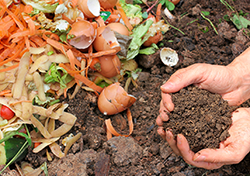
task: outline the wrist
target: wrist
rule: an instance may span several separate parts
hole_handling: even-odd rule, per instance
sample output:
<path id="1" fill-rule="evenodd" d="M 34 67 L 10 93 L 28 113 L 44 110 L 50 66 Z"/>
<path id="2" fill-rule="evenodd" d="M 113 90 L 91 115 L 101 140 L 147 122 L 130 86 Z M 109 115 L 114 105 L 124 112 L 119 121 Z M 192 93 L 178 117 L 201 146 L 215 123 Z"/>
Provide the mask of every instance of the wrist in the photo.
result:
<path id="1" fill-rule="evenodd" d="M 250 98 L 250 46 L 246 51 L 241 54 L 241 55 L 234 59 L 234 61 L 227 66 L 226 67 L 230 70 L 232 77 L 232 79 L 235 85 L 233 86 L 235 87 L 241 92 L 241 96 L 244 100 L 248 100 L 246 99 Z"/>

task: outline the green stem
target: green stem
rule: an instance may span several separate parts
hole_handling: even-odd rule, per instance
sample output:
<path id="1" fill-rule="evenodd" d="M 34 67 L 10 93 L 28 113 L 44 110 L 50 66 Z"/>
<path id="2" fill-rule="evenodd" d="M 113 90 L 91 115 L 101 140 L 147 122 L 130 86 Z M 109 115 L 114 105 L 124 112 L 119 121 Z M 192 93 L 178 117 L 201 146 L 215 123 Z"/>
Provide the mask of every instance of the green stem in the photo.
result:
<path id="1" fill-rule="evenodd" d="M 13 163 L 11 162 L 13 162 L 25 151 L 23 150 L 27 150 L 26 149 L 29 145 L 28 146 L 28 141 L 26 141 L 17 153 L 5 166 L 0 172 L 0 176 L 4 170 L 11 164 Z"/>
<path id="2" fill-rule="evenodd" d="M 204 14 L 202 13 L 200 13 L 203 18 L 208 21 L 214 30 L 217 35 L 218 35 L 218 32 L 213 24 L 210 20 L 211 19 L 206 18 Z"/>

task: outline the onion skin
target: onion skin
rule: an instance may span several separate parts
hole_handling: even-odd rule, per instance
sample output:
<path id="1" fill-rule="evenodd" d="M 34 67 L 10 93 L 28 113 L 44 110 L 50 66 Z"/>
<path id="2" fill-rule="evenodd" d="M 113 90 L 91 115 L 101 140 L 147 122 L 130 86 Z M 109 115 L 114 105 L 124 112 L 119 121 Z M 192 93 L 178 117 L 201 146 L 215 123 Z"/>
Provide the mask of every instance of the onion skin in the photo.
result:
<path id="1" fill-rule="evenodd" d="M 105 9 L 109 9 L 114 7 L 118 1 L 119 0 L 99 0 L 101 7 Z"/>
<path id="2" fill-rule="evenodd" d="M 120 73 L 117 72 L 120 71 L 121 65 L 120 59 L 119 59 L 117 55 L 109 55 L 105 56 L 99 57 L 100 69 L 99 73 L 105 77 L 110 78 L 115 76 Z M 114 56 L 114 61 L 113 59 Z M 116 64 L 113 63 L 115 62 Z"/>
<path id="3" fill-rule="evenodd" d="M 122 88 L 118 82 L 116 82 L 103 89 L 103 90 L 98 98 L 98 107 L 101 112 L 105 115 L 113 115 L 123 111 L 132 106 L 136 99 L 134 96 L 130 95 Z"/>

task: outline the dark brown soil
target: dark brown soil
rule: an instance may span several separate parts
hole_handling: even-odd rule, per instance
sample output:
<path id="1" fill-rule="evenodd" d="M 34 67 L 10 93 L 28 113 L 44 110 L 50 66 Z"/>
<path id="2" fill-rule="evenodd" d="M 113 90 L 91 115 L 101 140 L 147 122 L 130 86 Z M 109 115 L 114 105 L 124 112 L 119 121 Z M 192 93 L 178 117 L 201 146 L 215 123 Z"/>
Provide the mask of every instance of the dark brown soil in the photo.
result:
<path id="1" fill-rule="evenodd" d="M 169 47 L 177 51 L 179 58 L 179 63 L 173 67 L 164 66 L 159 57 L 159 52 L 150 56 L 141 55 L 136 58 L 142 71 L 137 81 L 138 87 L 130 86 L 129 93 L 137 97 L 137 101 L 132 105 L 131 109 L 134 125 L 134 130 L 131 136 L 127 138 L 123 137 L 114 137 L 107 141 L 104 120 L 106 117 L 99 112 L 96 102 L 97 98 L 95 94 L 81 90 L 73 100 L 65 99 L 63 100 L 69 104 L 67 111 L 74 114 L 78 118 L 76 124 L 70 132 L 75 133 L 82 132 L 83 136 L 70 150 L 68 156 L 60 160 L 54 156 L 52 162 L 47 161 L 46 155 L 45 151 L 38 154 L 29 153 L 25 160 L 31 163 L 35 167 L 39 167 L 46 160 L 48 164 L 48 171 L 50 176 L 63 175 L 92 175 L 103 176 L 107 175 L 112 176 L 146 176 L 150 175 L 159 176 L 165 176 L 167 175 L 176 176 L 244 176 L 250 173 L 250 156 L 246 156 L 242 162 L 236 165 L 223 166 L 222 168 L 215 170 L 209 170 L 193 167 L 185 163 L 181 157 L 175 155 L 165 141 L 158 136 L 155 120 L 159 113 L 159 104 L 161 100 L 160 86 L 177 70 L 188 66 L 195 63 L 206 63 L 223 65 L 227 65 L 237 56 L 250 46 L 250 41 L 248 36 L 244 34 L 242 30 L 238 30 L 232 22 L 224 20 L 223 16 L 232 14 L 219 0 L 181 0 L 172 13 L 176 18 L 172 20 L 167 19 L 170 24 L 184 33 L 172 28 L 165 34 L 165 37 L 160 46 Z M 117 115 L 109 116 L 112 120 L 113 124 L 117 130 L 124 134 L 128 134 L 128 129 L 126 112 L 122 112 Z M 241 10 L 246 14 L 245 18 L 250 20 L 250 0 L 235 1 L 229 0 L 229 4 L 239 11 Z M 218 32 L 218 36 L 215 32 L 208 21 L 201 17 L 199 11 L 209 11 L 210 15 L 206 17 L 211 20 Z M 195 124 L 197 129 L 201 128 L 200 124 Z M 206 108 L 201 106 L 199 111 L 203 111 Z M 149 5 L 153 5 L 154 1 L 148 1 Z M 209 30 L 205 33 L 201 30 L 207 28 Z M 249 108 L 249 103 L 244 105 Z M 215 138 L 216 134 L 210 138 Z"/>
<path id="2" fill-rule="evenodd" d="M 174 111 L 170 112 L 169 115 L 170 120 L 166 123 L 164 125 L 166 128 L 172 131 L 174 135 L 181 133 L 187 138 L 189 144 L 192 151 L 197 152 L 202 149 L 207 148 L 219 148 L 219 143 L 225 139 L 230 136 L 228 130 L 232 122 L 231 117 L 232 112 L 237 109 L 234 107 L 230 107 L 227 102 L 228 101 L 223 100 L 219 94 L 214 94 L 191 85 L 183 89 L 176 93 L 171 94 L 172 100 L 175 106 Z"/>

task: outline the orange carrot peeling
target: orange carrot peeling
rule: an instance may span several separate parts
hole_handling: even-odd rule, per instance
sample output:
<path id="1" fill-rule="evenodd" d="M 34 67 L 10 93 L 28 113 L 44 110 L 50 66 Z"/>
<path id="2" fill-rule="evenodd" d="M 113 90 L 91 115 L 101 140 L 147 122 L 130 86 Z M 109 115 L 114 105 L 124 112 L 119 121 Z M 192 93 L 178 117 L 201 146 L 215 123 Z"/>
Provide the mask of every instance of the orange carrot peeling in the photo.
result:
<path id="1" fill-rule="evenodd" d="M 126 15 L 120 3 L 119 4 L 119 0 L 116 5 L 117 9 L 120 13 L 122 19 L 129 30 L 132 31 L 133 28 L 129 21 L 129 20 Z"/>
<path id="2" fill-rule="evenodd" d="M 3 69 L 0 69 L 0 72 L 4 72 L 17 68 L 19 65 L 19 63 L 18 63 L 14 65 Z"/>

